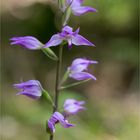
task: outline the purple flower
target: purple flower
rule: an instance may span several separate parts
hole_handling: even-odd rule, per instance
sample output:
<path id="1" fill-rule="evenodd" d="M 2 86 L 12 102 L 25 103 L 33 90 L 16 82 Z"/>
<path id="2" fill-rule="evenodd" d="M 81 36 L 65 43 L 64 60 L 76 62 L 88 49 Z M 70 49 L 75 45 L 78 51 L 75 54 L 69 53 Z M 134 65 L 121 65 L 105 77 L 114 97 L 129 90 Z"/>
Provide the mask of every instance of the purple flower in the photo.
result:
<path id="1" fill-rule="evenodd" d="M 54 112 L 54 113 L 48 121 L 48 127 L 51 133 L 54 133 L 55 131 L 55 124 L 59 122 L 64 128 L 68 128 L 74 126 L 74 125 L 69 123 L 68 120 L 66 120 L 62 114 L 58 112 Z"/>
<path id="2" fill-rule="evenodd" d="M 77 16 L 79 16 L 88 12 L 96 12 L 98 11 L 94 8 L 87 6 L 82 6 L 84 0 L 66 0 L 66 3 L 64 7 L 63 8 L 63 13 L 67 8 L 68 7 L 70 6 L 71 9 L 73 14 Z"/>
<path id="3" fill-rule="evenodd" d="M 58 33 L 52 36 L 50 40 L 46 43 L 45 48 L 53 46 L 56 46 L 60 44 L 64 41 L 67 41 L 68 43 L 68 47 L 71 48 L 72 46 L 72 44 L 77 45 L 83 45 L 90 46 L 94 46 L 94 44 L 93 44 L 86 39 L 82 36 L 78 34 L 79 32 L 79 27 L 74 33 L 73 30 L 71 27 L 67 26 L 66 26 L 62 28 L 62 32 L 60 33 Z"/>
<path id="4" fill-rule="evenodd" d="M 34 37 L 30 36 L 26 36 L 22 37 L 14 37 L 10 39 L 11 42 L 12 40 L 11 45 L 20 45 L 25 48 L 32 50 L 36 50 L 41 49 L 43 45 L 42 44 L 41 42 Z"/>
<path id="5" fill-rule="evenodd" d="M 69 115 L 73 115 L 77 113 L 82 110 L 85 110 L 85 107 L 82 106 L 86 103 L 83 101 L 78 101 L 74 99 L 68 99 L 66 100 L 65 100 L 64 104 L 64 108 L 65 114 L 69 116 Z"/>
<path id="6" fill-rule="evenodd" d="M 28 80 L 30 81 L 20 83 L 18 84 L 14 84 L 14 87 L 21 90 L 22 91 L 16 94 L 18 95 L 25 95 L 31 98 L 36 99 L 40 98 L 42 94 L 42 88 L 40 82 L 36 80 Z"/>
<path id="7" fill-rule="evenodd" d="M 79 58 L 75 59 L 72 63 L 72 64 L 68 69 L 69 73 L 69 77 L 74 79 L 77 80 L 83 80 L 90 79 L 90 78 L 94 80 L 96 80 L 96 77 L 91 74 L 87 72 L 88 68 L 89 65 L 91 64 L 95 64 L 99 63 L 97 61 L 89 60 L 88 60 L 84 58 Z"/>

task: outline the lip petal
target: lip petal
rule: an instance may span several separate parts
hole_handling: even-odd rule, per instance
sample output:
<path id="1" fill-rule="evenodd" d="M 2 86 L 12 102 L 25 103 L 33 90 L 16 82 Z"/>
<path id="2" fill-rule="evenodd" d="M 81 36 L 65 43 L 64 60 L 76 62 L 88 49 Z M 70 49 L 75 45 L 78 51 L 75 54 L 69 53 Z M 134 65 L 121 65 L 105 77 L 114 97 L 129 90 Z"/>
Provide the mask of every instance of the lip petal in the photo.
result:
<path id="1" fill-rule="evenodd" d="M 72 43 L 71 39 L 66 40 L 68 41 L 68 48 L 71 49 L 72 47 Z"/>

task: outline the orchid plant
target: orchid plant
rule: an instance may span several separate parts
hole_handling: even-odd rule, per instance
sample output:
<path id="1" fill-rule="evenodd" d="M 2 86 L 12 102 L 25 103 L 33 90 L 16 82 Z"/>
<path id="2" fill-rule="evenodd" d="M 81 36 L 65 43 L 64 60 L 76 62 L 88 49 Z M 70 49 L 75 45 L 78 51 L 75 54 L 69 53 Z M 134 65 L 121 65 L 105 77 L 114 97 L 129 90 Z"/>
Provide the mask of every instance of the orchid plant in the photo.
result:
<path id="1" fill-rule="evenodd" d="M 58 0 L 58 6 L 61 11 L 62 11 L 63 15 L 62 20 L 63 22 L 61 31 L 52 36 L 49 41 L 45 44 L 41 43 L 39 40 L 32 36 L 14 37 L 10 39 L 11 43 L 11 45 L 18 45 L 31 50 L 40 50 L 44 52 L 49 58 L 57 62 L 56 76 L 55 87 L 55 94 L 54 99 L 52 99 L 49 93 L 42 87 L 41 83 L 37 80 L 31 80 L 17 84 L 13 84 L 15 88 L 20 90 L 21 91 L 16 94 L 19 95 L 24 95 L 29 97 L 33 99 L 38 99 L 42 96 L 45 96 L 48 102 L 49 101 L 52 105 L 53 111 L 51 116 L 49 120 L 47 120 L 46 130 L 50 135 L 50 140 L 54 140 L 55 126 L 56 125 L 60 123 L 62 127 L 67 128 L 75 126 L 74 124 L 69 123 L 68 119 L 71 115 L 75 115 L 80 111 L 85 109 L 84 104 L 86 103 L 83 101 L 78 101 L 75 99 L 66 99 L 64 103 L 63 110 L 63 112 L 60 112 L 58 108 L 59 108 L 59 102 L 60 91 L 66 88 L 68 88 L 88 81 L 91 79 L 96 80 L 96 77 L 92 74 L 88 72 L 88 66 L 92 64 L 97 64 L 98 62 L 93 60 L 89 60 L 85 58 L 76 58 L 72 63 L 67 69 L 65 73 L 64 72 L 63 77 L 60 77 L 61 73 L 62 58 L 63 46 L 68 43 L 68 48 L 71 49 L 73 44 L 77 46 L 83 45 L 88 46 L 92 46 L 94 47 L 95 45 L 79 34 L 79 28 L 75 31 L 73 31 L 73 28 L 68 25 L 68 22 L 71 14 L 74 14 L 75 16 L 79 16 L 88 12 L 96 12 L 98 11 L 94 8 L 87 6 L 82 6 L 84 0 Z M 78 81 L 74 83 L 69 85 L 64 85 L 65 81 L 69 78 L 73 79 Z M 58 56 L 52 51 L 50 47 L 57 46 L 59 45 L 59 52 Z"/>

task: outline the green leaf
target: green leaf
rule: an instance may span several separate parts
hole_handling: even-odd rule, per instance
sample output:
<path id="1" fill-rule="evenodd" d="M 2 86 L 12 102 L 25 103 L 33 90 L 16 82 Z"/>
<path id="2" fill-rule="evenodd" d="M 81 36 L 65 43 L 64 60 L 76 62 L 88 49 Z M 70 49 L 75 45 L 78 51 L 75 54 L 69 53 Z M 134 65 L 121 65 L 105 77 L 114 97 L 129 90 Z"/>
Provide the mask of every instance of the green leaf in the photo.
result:
<path id="1" fill-rule="evenodd" d="M 58 58 L 54 52 L 49 48 L 43 48 L 41 49 L 45 54 L 46 55 L 51 59 L 57 61 L 58 59 Z"/>

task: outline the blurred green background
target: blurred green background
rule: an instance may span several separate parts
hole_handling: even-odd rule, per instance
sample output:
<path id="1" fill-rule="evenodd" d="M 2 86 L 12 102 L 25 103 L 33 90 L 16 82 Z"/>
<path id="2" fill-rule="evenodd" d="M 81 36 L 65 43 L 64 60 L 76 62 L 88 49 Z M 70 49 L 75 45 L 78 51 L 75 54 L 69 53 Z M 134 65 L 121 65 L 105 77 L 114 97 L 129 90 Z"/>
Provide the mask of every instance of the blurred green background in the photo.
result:
<path id="1" fill-rule="evenodd" d="M 75 128 L 65 129 L 58 125 L 55 134 L 55 140 L 139 140 L 139 128 L 138 124 L 140 120 L 138 96 L 139 87 L 138 82 L 138 73 L 139 69 L 138 64 L 138 4 L 138 0 L 85 0 L 85 5 L 89 5 L 98 9 L 98 13 L 91 13 L 78 17 L 72 16 L 69 25 L 75 28 L 80 27 L 80 34 L 96 44 L 97 48 L 80 46 L 74 46 L 70 51 L 66 46 L 64 49 L 63 58 L 63 71 L 69 66 L 74 58 L 83 57 L 99 61 L 99 64 L 92 67 L 91 68 L 92 73 L 97 77 L 98 81 L 91 81 L 73 88 L 70 88 L 62 92 L 60 96 L 60 108 L 62 107 L 63 103 L 66 98 L 74 98 L 86 101 L 86 106 L 87 110 L 79 113 L 78 115 L 70 118 L 70 122 L 76 124 Z M 1 127 L 0 136 L 3 140 L 48 140 L 49 135 L 45 133 L 45 126 L 46 120 L 50 117 L 52 109 L 50 105 L 43 99 L 36 101 L 30 99 L 24 96 L 15 96 L 17 91 L 12 87 L 13 83 L 17 83 L 21 80 L 38 79 L 46 89 L 54 96 L 55 70 L 55 62 L 51 61 L 40 51 L 31 51 L 15 46 L 10 46 L 9 38 L 16 36 L 22 36 L 29 35 L 34 36 L 44 43 L 46 43 L 54 33 L 58 32 L 57 28 L 59 27 L 60 19 L 58 18 L 59 12 L 53 0 L 2 0 L 0 12 L 1 20 L 1 76 L 2 80 L 1 93 L 1 118 L 0 123 Z M 58 47 L 53 47 L 53 51 L 58 52 Z M 73 82 L 73 80 L 69 80 L 67 84 Z"/>

